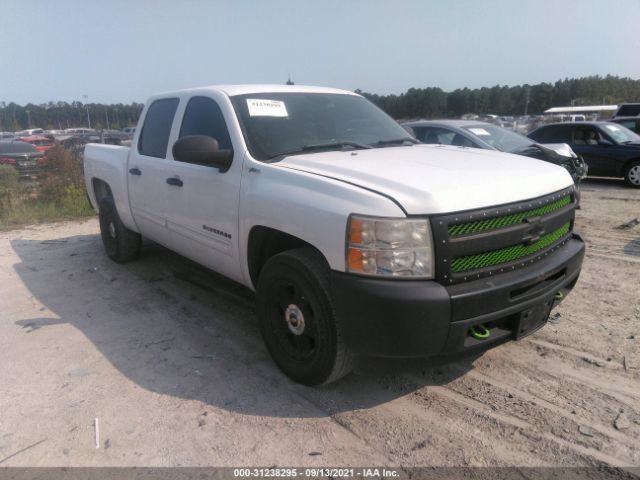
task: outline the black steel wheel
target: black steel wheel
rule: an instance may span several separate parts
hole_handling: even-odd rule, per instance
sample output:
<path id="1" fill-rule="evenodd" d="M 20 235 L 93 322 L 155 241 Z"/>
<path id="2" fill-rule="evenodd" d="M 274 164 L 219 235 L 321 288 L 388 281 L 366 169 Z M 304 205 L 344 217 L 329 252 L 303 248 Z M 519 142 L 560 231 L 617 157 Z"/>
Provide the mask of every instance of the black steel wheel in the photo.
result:
<path id="1" fill-rule="evenodd" d="M 125 227 L 121 220 L 117 212 L 114 201 L 111 197 L 106 197 L 100 201 L 99 208 L 99 219 L 101 236 L 105 250 L 109 258 L 118 263 L 125 263 L 136 259 L 139 257 L 141 246 L 141 235 Z"/>
<path id="2" fill-rule="evenodd" d="M 305 248 L 283 252 L 269 259 L 260 273 L 257 291 L 257 305 L 261 332 L 266 345 L 274 361 L 285 374 L 297 382 L 308 385 L 326 384 L 339 379 L 351 371 L 352 365 L 351 355 L 343 341 L 335 314 L 329 288 L 329 268 L 324 258 L 315 249 Z"/>

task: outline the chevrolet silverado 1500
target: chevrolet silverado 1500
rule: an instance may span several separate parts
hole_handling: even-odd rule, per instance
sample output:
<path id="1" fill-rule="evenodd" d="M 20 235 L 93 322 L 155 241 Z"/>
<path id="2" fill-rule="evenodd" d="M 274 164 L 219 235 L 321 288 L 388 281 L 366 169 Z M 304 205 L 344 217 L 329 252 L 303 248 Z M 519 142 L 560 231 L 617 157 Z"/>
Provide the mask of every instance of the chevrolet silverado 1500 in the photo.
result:
<path id="1" fill-rule="evenodd" d="M 581 268 L 585 245 L 573 231 L 576 201 L 573 180 L 564 168 L 536 160 L 500 152 L 451 146 L 417 144 L 402 127 L 363 97 L 348 91 L 316 87 L 268 86 L 213 86 L 151 96 L 143 110 L 131 147 L 90 144 L 85 149 L 85 177 L 91 203 L 98 209 L 102 239 L 108 256 L 116 262 L 132 261 L 140 255 L 141 234 L 256 291 L 258 322 L 268 351 L 282 371 L 296 381 L 311 385 L 331 382 L 348 373 L 356 356 L 453 358 L 529 334 L 545 324 L 551 310 L 575 285 Z"/>

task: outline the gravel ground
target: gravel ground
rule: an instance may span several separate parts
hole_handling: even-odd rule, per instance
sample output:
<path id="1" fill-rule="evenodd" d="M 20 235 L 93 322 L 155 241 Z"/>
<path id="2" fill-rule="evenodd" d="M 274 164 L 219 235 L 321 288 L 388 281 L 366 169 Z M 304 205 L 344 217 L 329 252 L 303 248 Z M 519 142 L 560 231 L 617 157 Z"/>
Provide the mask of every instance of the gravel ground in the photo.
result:
<path id="1" fill-rule="evenodd" d="M 593 180 L 585 183 L 577 224 L 588 248 L 582 275 L 573 293 L 553 313 L 549 324 L 528 338 L 497 347 L 475 360 L 436 367 L 424 365 L 389 365 L 349 376 L 334 385 L 313 389 L 293 384 L 276 369 L 263 346 L 256 323 L 252 293 L 150 242 L 139 261 L 123 266 L 110 262 L 103 253 L 96 220 L 35 226 L 0 234 L 0 466 L 257 466 L 261 465 L 332 466 L 640 466 L 640 225 L 623 230 L 615 227 L 640 216 L 640 191 L 627 188 L 617 181 Z M 99 441 L 96 449 L 94 421 L 99 418 Z"/>

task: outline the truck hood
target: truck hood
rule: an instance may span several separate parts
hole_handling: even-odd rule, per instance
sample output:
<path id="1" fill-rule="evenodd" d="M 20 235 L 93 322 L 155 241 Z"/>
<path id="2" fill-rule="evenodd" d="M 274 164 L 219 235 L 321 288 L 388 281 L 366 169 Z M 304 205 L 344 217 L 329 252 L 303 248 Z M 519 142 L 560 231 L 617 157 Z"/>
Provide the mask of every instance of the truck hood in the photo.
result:
<path id="1" fill-rule="evenodd" d="M 487 150 L 437 145 L 414 145 L 410 146 L 347 151 L 334 151 L 290 156 L 273 165 L 328 177 L 369 189 L 394 199 L 409 214 L 435 214 L 469 210 L 520 201 L 548 194 L 565 188 L 573 184 L 571 177 L 565 169 L 550 163 L 517 155 Z"/>

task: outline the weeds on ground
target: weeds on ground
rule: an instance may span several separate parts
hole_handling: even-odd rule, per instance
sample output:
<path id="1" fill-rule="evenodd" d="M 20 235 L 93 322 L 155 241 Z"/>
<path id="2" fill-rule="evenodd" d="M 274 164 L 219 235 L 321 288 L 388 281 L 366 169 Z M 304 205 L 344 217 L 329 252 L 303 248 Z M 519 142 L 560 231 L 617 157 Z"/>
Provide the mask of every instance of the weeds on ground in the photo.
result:
<path id="1" fill-rule="evenodd" d="M 16 169 L 9 165 L 0 165 L 0 228 L 9 228 L 21 225 L 91 217 L 95 213 L 88 201 L 84 182 L 81 158 L 77 158 L 61 146 L 57 146 L 47 151 L 46 156 L 39 165 L 39 176 L 36 182 L 19 181 Z"/>

